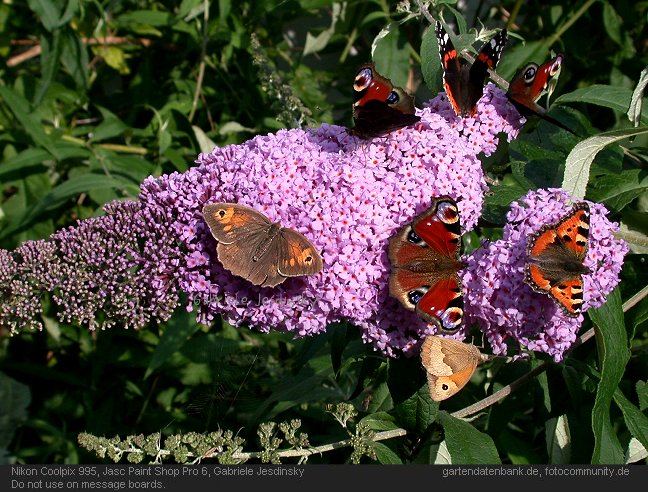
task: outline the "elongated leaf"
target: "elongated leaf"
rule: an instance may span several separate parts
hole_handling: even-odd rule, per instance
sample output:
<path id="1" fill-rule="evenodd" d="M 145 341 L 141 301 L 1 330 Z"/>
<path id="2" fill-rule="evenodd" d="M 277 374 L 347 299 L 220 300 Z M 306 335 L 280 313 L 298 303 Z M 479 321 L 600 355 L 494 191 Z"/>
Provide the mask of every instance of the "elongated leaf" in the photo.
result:
<path id="1" fill-rule="evenodd" d="M 401 427 L 411 430 L 422 432 L 436 419 L 438 410 L 438 404 L 431 402 L 427 386 L 423 386 L 412 396 L 403 402 L 397 405 L 394 409 L 397 420 L 396 423 Z"/>
<path id="2" fill-rule="evenodd" d="M 186 310 L 182 310 L 179 314 L 173 317 L 167 324 L 163 334 L 150 358 L 144 377 L 146 379 L 175 353 L 179 351 L 185 343 L 200 327 L 197 323 L 191 322 L 189 314 Z M 227 342 L 236 343 L 228 340 L 220 339 Z"/>
<path id="3" fill-rule="evenodd" d="M 648 190 L 648 178 L 643 170 L 635 169 L 629 169 L 617 174 L 605 174 L 592 179 L 588 187 L 588 197 L 595 201 L 601 202 L 605 202 L 607 206 L 615 210 L 621 210 L 628 204 Z"/>
<path id="4" fill-rule="evenodd" d="M 54 141 L 44 131 L 40 121 L 34 116 L 27 100 L 7 86 L 0 85 L 0 95 L 5 101 L 16 118 L 20 123 L 22 127 L 29 135 L 37 146 L 43 147 L 53 156 L 58 160 L 60 156 Z"/>
<path id="5" fill-rule="evenodd" d="M 645 460 L 648 456 L 648 451 L 638 440 L 633 437 L 630 441 L 627 449 L 626 454 L 625 464 L 635 463 L 641 460 Z"/>
<path id="6" fill-rule="evenodd" d="M 577 198 L 583 198 L 585 197 L 591 164 L 597 153 L 601 151 L 605 146 L 632 136 L 648 133 L 648 127 L 644 127 L 634 129 L 618 130 L 602 133 L 593 137 L 588 138 L 577 144 L 571 151 L 566 160 L 564 178 L 561 187 Z"/>
<path id="7" fill-rule="evenodd" d="M 596 337 L 601 378 L 598 386 L 592 414 L 592 427 L 595 443 L 592 459 L 592 464 L 622 464 L 624 460 L 624 453 L 610 419 L 610 406 L 630 356 L 627 336 L 624 324 L 620 295 L 618 287 L 609 295 L 605 304 L 597 309 L 587 311 L 596 327 Z"/>
<path id="8" fill-rule="evenodd" d="M 571 439 L 568 419 L 566 415 L 562 415 L 557 418 L 551 419 L 545 424 L 545 435 L 549 460 L 548 462 L 552 464 L 569 464 L 571 453 Z"/>
<path id="9" fill-rule="evenodd" d="M 46 160 L 51 159 L 51 154 L 42 148 L 31 147 L 10 158 L 3 160 L 0 164 L 0 180 L 6 180 L 11 179 L 11 175 L 15 173 L 20 173 L 23 177 L 33 172 L 42 172 L 46 168 L 41 164 Z"/>
<path id="10" fill-rule="evenodd" d="M 400 457 L 390 448 L 384 444 L 380 442 L 372 442 L 371 444 L 378 460 L 382 464 L 401 464 L 403 463 Z"/>
<path id="11" fill-rule="evenodd" d="M 386 412 L 377 412 L 373 414 L 370 414 L 363 418 L 360 422 L 366 424 L 371 429 L 378 432 L 383 431 L 392 430 L 398 428 L 395 422 L 395 418 L 390 414 Z"/>
<path id="12" fill-rule="evenodd" d="M 420 52 L 425 54 L 421 60 L 421 68 L 424 81 L 429 90 L 434 94 L 442 90 L 442 84 L 441 80 L 442 68 L 438 53 L 438 44 L 434 26 L 429 26 L 423 34 L 421 43 Z"/>
<path id="13" fill-rule="evenodd" d="M 21 215 L 15 218 L 13 222 L 14 225 L 0 232 L 0 238 L 3 238 L 18 231 L 26 228 L 37 222 L 42 213 L 60 206 L 63 202 L 71 197 L 77 196 L 81 193 L 97 189 L 110 188 L 122 188 L 124 184 L 120 181 L 103 175 L 89 174 L 85 174 L 71 178 L 53 189 L 48 193 L 38 202 L 29 208 Z"/>
<path id="14" fill-rule="evenodd" d="M 614 394 L 614 400 L 622 412 L 627 426 L 630 432 L 642 445 L 646 449 L 648 449 L 648 418 L 633 403 L 629 401 L 621 391 L 617 389 Z"/>
<path id="15" fill-rule="evenodd" d="M 633 92 L 629 109 L 627 115 L 629 119 L 634 126 L 639 126 L 641 114 L 643 107 L 643 95 L 646 85 L 648 85 L 648 66 L 641 72 L 640 78 Z"/>
<path id="16" fill-rule="evenodd" d="M 633 91 L 623 87 L 595 84 L 593 85 L 579 89 L 563 95 L 554 100 L 554 104 L 562 104 L 570 102 L 577 102 L 588 103 L 610 108 L 623 114 L 626 114 L 631 102 Z M 640 114 L 640 119 L 643 124 L 648 124 L 648 112 L 644 106 Z"/>
<path id="17" fill-rule="evenodd" d="M 488 435 L 477 430 L 473 425 L 463 420 L 453 417 L 444 411 L 438 413 L 439 421 L 444 429 L 445 440 L 447 448 L 451 458 L 452 464 L 501 464 L 500 458 L 492 438 Z"/>
<path id="18" fill-rule="evenodd" d="M 382 37 L 377 36 L 372 45 L 372 58 L 375 63 L 377 71 L 391 80 L 394 85 L 405 88 L 409 77 L 409 51 L 407 43 L 403 39 L 402 29 L 401 31 L 394 22 L 381 32 L 380 36 L 384 33 Z"/>
<path id="19" fill-rule="evenodd" d="M 31 401 L 31 396 L 29 387 L 11 378 L 0 371 L 0 450 L 4 449 L 9 445 L 16 430 L 17 425 L 28 417 L 27 408 Z"/>

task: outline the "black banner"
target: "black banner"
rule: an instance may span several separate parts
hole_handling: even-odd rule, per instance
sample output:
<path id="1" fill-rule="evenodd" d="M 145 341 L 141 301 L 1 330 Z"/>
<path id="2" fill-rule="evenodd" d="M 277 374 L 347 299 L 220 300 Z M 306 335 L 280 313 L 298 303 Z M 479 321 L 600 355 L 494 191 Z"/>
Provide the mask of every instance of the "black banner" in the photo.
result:
<path id="1" fill-rule="evenodd" d="M 304 486 L 320 486 L 326 483 L 336 488 L 360 481 L 363 487 L 371 486 L 403 488 L 420 480 L 437 488 L 446 482 L 496 486 L 518 486 L 522 483 L 532 483 L 552 486 L 562 483 L 583 487 L 588 484 L 603 483 L 643 487 L 648 479 L 648 468 L 644 465 L 468 465 L 239 465 L 198 464 L 192 465 L 121 465 L 0 465 L 0 485 L 3 491 L 20 491 L 46 489 L 119 491 L 124 490 L 150 490 L 213 491 L 214 487 L 235 485 L 237 490 L 270 485 L 280 486 L 284 490 L 304 490 Z"/>

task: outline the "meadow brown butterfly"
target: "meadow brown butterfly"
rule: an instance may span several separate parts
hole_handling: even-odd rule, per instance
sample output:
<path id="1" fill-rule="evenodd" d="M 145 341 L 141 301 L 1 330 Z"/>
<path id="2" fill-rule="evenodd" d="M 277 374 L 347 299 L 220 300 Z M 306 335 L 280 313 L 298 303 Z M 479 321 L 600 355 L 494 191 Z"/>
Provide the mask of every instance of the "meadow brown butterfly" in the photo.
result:
<path id="1" fill-rule="evenodd" d="M 216 249 L 217 255 L 224 268 L 234 274 L 262 287 L 273 287 L 280 284 L 289 277 L 308 275 L 318 273 L 323 267 L 322 258 L 312 243 L 300 233 L 272 222 L 266 215 L 252 208 L 234 203 L 213 203 L 204 206 L 202 212 L 206 222 L 213 236 L 218 242 Z"/>
<path id="2" fill-rule="evenodd" d="M 476 346 L 453 339 L 436 336 L 428 336 L 423 343 L 420 355 L 422 364 L 427 373 L 429 392 L 432 400 L 439 402 L 449 398 L 461 390 L 471 378 L 479 364 L 489 359 Z"/>

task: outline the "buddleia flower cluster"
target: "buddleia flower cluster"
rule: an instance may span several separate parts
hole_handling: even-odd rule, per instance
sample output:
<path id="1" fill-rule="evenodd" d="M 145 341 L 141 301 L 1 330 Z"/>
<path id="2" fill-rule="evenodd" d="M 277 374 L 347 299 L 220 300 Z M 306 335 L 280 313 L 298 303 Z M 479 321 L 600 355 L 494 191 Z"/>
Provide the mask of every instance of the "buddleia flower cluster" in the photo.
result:
<path id="1" fill-rule="evenodd" d="M 467 266 L 463 274 L 463 284 L 469 286 L 465 298 L 466 325 L 478 322 L 495 354 L 506 354 L 508 350 L 507 342 L 511 340 L 529 350 L 547 353 L 557 361 L 561 361 L 566 350 L 573 344 L 583 320 L 583 314 L 573 317 L 568 317 L 551 297 L 534 291 L 524 281 L 524 266 L 526 261 L 528 241 L 532 234 L 545 224 L 555 223 L 569 213 L 575 203 L 584 202 L 590 206 L 590 221 L 588 251 L 583 263 L 592 272 L 584 276 L 583 311 L 600 306 L 604 303 L 607 295 L 616 287 L 625 256 L 629 250 L 628 243 L 613 236 L 620 226 L 607 218 L 608 212 L 604 205 L 584 200 L 578 200 L 561 189 L 532 190 L 518 201 L 512 203 L 501 240 L 487 243 L 467 258 Z"/>
<path id="2" fill-rule="evenodd" d="M 352 135 L 346 127 L 325 124 L 307 129 L 283 130 L 199 155 L 194 168 L 143 181 L 138 201 L 112 202 L 102 216 L 84 220 L 41 241 L 27 241 L 12 252 L 0 250 L 0 324 L 15 332 L 25 328 L 42 328 L 39 319 L 45 294 L 52 296 L 60 321 L 83 324 L 91 329 L 119 326 L 142 328 L 152 321 L 165 322 L 180 304 L 180 292 L 188 299 L 185 308 L 195 313 L 197 321 L 208 326 L 219 315 L 231 324 L 261 331 L 280 330 L 302 337 L 322 333 L 331 322 L 348 321 L 361 328 L 363 340 L 388 357 L 415 353 L 423 337 L 435 329 L 388 295 L 389 265 L 387 253 L 388 238 L 428 207 L 435 196 L 448 195 L 457 201 L 464 233 L 476 226 L 488 188 L 478 156 L 494 153 L 503 134 L 511 141 L 525 122 L 500 89 L 488 83 L 473 118 L 457 118 L 444 93 L 416 109 L 421 121 L 383 137 L 364 140 Z M 567 318 L 550 297 L 533 292 L 523 281 L 527 238 L 543 224 L 558 221 L 576 200 L 560 190 L 536 190 L 511 205 L 502 240 L 487 243 L 464 259 L 467 266 L 461 273 L 465 293 L 465 329 L 456 336 L 464 336 L 474 322 L 483 330 L 495 353 L 506 354 L 510 340 L 527 349 L 548 353 L 559 361 L 575 339 L 583 317 Z M 290 278 L 275 288 L 259 288 L 225 270 L 217 259 L 215 242 L 200 211 L 206 203 L 233 202 L 255 208 L 283 226 L 293 228 L 307 237 L 320 252 L 325 266 L 319 274 Z M 593 271 L 585 281 L 584 309 L 602 304 L 606 296 L 617 284 L 627 245 L 613 237 L 618 225 L 607 220 L 605 206 L 591 202 L 590 245 L 585 265 Z"/>

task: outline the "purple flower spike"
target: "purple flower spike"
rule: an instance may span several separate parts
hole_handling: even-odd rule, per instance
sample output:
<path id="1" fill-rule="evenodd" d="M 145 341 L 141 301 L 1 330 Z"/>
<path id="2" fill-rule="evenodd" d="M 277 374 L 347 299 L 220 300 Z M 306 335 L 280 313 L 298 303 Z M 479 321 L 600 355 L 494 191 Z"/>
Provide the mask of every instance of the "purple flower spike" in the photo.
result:
<path id="1" fill-rule="evenodd" d="M 503 239 L 485 245 L 473 253 L 467 260 L 468 266 L 463 275 L 464 285 L 468 286 L 465 299 L 465 311 L 467 324 L 474 322 L 480 325 L 496 354 L 507 354 L 507 342 L 510 338 L 530 350 L 544 352 L 552 356 L 557 362 L 562 360 L 564 352 L 572 345 L 583 320 L 582 314 L 577 317 L 567 317 L 551 297 L 533 291 L 524 281 L 524 269 L 528 237 L 544 224 L 556 222 L 571 210 L 573 204 L 579 202 L 561 189 L 532 190 L 518 202 L 513 203 L 508 214 Z M 584 263 L 592 272 L 583 276 L 585 289 L 583 311 L 603 304 L 606 297 L 618 284 L 624 257 L 629 249 L 626 242 L 615 238 L 613 234 L 618 228 L 618 224 L 610 222 L 606 217 L 608 212 L 603 205 L 586 201 L 590 208 L 590 224 L 589 247 Z"/>

